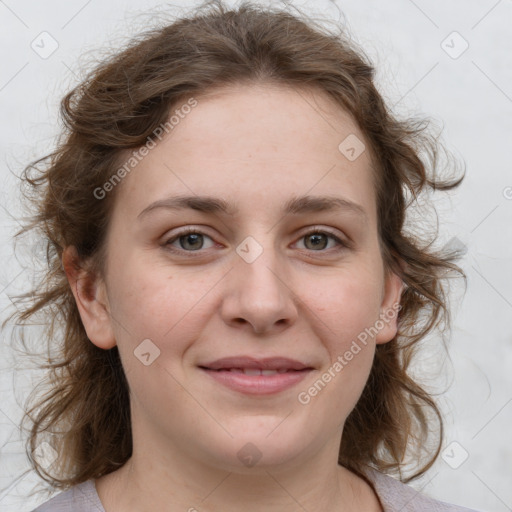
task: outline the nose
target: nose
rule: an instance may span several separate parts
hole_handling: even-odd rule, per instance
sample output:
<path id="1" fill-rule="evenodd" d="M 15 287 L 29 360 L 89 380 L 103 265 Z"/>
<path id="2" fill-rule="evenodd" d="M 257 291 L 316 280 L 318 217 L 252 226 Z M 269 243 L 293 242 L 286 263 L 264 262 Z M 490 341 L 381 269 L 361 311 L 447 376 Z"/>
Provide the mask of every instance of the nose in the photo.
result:
<path id="1" fill-rule="evenodd" d="M 249 263 L 235 254 L 234 268 L 226 275 L 225 293 L 221 308 L 221 315 L 224 321 L 231 326 L 247 329 L 256 334 L 273 334 L 289 327 L 295 322 L 298 316 L 298 311 L 296 305 L 297 300 L 284 266 L 270 249 L 266 249 L 256 260 Z"/>

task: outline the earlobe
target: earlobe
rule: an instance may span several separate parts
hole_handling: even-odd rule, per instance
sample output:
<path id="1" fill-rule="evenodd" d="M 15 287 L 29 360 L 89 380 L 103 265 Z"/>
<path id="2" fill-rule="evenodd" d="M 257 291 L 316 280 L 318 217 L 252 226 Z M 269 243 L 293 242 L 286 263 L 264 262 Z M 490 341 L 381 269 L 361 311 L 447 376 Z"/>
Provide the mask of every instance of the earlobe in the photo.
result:
<path id="1" fill-rule="evenodd" d="M 378 331 L 375 340 L 377 344 L 382 344 L 390 341 L 396 336 L 398 329 L 398 314 L 401 308 L 400 302 L 402 293 L 404 289 L 404 284 L 401 278 L 395 272 L 391 272 L 387 275 L 384 293 L 381 305 L 380 320 L 377 325 Z"/>
<path id="2" fill-rule="evenodd" d="M 111 318 L 108 308 L 108 303 L 104 280 L 99 275 L 84 267 L 81 262 L 75 246 L 67 246 L 63 252 L 62 257 L 62 264 L 76 303 L 83 324 L 89 340 L 101 349 L 109 349 L 116 345 L 113 331 Z"/>

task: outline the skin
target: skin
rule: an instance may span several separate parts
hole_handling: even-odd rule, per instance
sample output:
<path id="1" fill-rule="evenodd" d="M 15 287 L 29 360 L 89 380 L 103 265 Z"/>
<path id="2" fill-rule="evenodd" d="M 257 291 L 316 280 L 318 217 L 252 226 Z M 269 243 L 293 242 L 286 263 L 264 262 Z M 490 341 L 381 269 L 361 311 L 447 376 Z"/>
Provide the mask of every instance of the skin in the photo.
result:
<path id="1" fill-rule="evenodd" d="M 344 422 L 359 399 L 370 372 L 376 344 L 389 342 L 397 333 L 396 314 L 306 406 L 296 399 L 330 368 L 364 329 L 374 325 L 381 314 L 399 303 L 403 283 L 397 275 L 385 272 L 378 244 L 376 201 L 369 150 L 350 162 L 337 148 L 350 133 L 365 141 L 352 118 L 322 92 L 265 84 L 224 87 L 197 97 L 198 104 L 119 184 L 106 242 L 106 265 L 103 275 L 76 269 L 76 253 L 71 246 L 64 252 L 63 263 L 90 341 L 105 350 L 117 344 L 131 392 L 133 456 L 121 469 L 96 480 L 96 487 L 106 512 L 170 510 L 233 511 L 296 511 L 300 506 L 309 511 L 382 511 L 374 490 L 366 481 L 336 463 Z M 270 396 L 250 396 L 221 386 L 197 367 L 201 363 L 232 355 L 287 356 L 307 363 L 315 368 L 298 386 Z M 177 195 L 214 196 L 239 206 L 237 215 L 157 208 L 138 217 L 151 203 Z M 282 207 L 291 197 L 305 195 L 342 197 L 362 206 L 366 217 L 345 210 L 283 215 Z M 264 252 L 249 264 L 235 250 L 248 235 L 254 238 Z M 133 353 L 144 339 L 150 339 L 161 354 L 147 366 Z M 236 453 L 249 442 L 256 446 L 262 456 L 253 467 L 245 466 Z M 176 238 L 186 225 L 205 235 L 203 239 Z M 328 230 L 348 245 L 344 246 L 326 235 L 315 245 L 311 234 Z"/>

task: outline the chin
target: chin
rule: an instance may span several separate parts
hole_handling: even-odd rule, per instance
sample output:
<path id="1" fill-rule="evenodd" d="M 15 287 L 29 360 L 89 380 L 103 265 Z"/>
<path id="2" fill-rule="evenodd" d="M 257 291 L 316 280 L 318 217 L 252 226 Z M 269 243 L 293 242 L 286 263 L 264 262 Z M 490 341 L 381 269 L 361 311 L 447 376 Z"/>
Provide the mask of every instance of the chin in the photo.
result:
<path id="1" fill-rule="evenodd" d="M 239 473 L 248 474 L 269 471 L 279 468 L 283 469 L 287 466 L 292 466 L 299 463 L 299 459 L 306 449 L 304 436 L 299 429 L 292 429 L 290 424 L 285 429 L 283 419 L 270 418 L 266 421 L 260 418 L 253 418 L 252 423 L 249 417 L 244 423 L 247 428 L 228 429 L 233 438 L 225 438 L 222 452 L 216 454 L 226 470 Z M 257 426 L 253 425 L 255 421 L 259 422 Z M 221 445 L 214 443 L 217 447 Z M 280 421 L 282 424 L 278 427 Z"/>

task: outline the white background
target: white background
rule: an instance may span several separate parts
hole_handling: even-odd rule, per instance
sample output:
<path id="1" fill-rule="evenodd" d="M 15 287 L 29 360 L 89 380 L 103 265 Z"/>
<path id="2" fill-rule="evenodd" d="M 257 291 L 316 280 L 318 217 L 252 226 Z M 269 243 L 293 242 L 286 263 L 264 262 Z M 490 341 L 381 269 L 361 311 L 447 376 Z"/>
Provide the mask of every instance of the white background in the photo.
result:
<path id="1" fill-rule="evenodd" d="M 410 485 L 435 498 L 484 511 L 512 511 L 512 390 L 510 372 L 512 365 L 512 153 L 512 0 L 461 0 L 457 1 L 395 0 L 387 2 L 346 0 L 335 3 L 327 1 L 291 2 L 312 14 L 338 20 L 340 7 L 344 16 L 340 19 L 373 60 L 378 70 L 379 88 L 400 114 L 428 115 L 444 126 L 444 141 L 466 166 L 467 178 L 448 201 L 439 202 L 440 244 L 465 247 L 466 253 L 461 264 L 469 279 L 466 293 L 454 287 L 451 335 L 447 335 L 450 358 L 444 359 L 439 336 L 429 338 L 421 363 L 415 368 L 425 384 L 439 393 L 446 420 L 445 453 L 423 478 Z M 2 157 L 0 163 L 0 304 L 3 320 L 10 310 L 10 296 L 26 290 L 32 277 L 13 254 L 12 238 L 21 215 L 17 176 L 28 162 L 51 151 L 58 131 L 58 103 L 65 92 L 75 83 L 85 67 L 100 57 L 102 49 L 117 45 L 152 21 L 146 13 L 165 10 L 166 5 L 148 0 L 114 0 L 24 1 L 0 0 L 0 145 Z M 10 330 L 3 331 L 0 359 L 0 510 L 29 511 L 48 497 L 42 494 L 29 500 L 25 497 L 40 481 L 34 473 L 25 473 L 29 465 L 18 429 L 24 400 L 36 374 L 9 349 Z M 59 43 L 56 51 L 44 60 L 30 46 L 45 30 Z M 174 3 L 188 8 L 198 2 Z M 458 56 L 467 41 L 468 49 Z"/>

